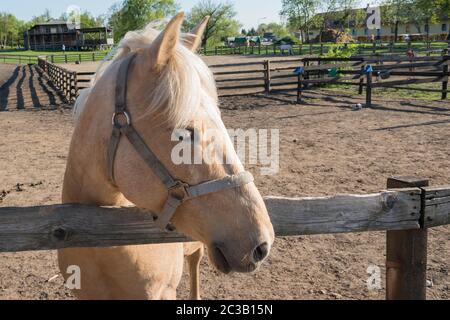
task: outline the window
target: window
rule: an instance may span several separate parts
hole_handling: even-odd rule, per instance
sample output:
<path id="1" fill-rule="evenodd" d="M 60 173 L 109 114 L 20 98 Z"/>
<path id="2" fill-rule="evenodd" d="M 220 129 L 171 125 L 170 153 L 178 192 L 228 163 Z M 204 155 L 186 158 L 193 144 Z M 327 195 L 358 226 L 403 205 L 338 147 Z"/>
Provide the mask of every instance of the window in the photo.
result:
<path id="1" fill-rule="evenodd" d="M 427 24 L 425 24 L 424 28 L 425 32 L 427 32 L 428 34 L 429 30 L 429 25 Z"/>
<path id="2" fill-rule="evenodd" d="M 364 30 L 364 35 L 368 36 L 366 35 L 368 35 L 368 30 L 366 27 Z"/>
<path id="3" fill-rule="evenodd" d="M 410 25 L 408 24 L 406 25 L 405 26 L 405 33 L 410 33 Z"/>
<path id="4" fill-rule="evenodd" d="M 356 29 L 352 29 L 352 35 L 355 36 L 357 35 Z"/>
<path id="5" fill-rule="evenodd" d="M 396 27 L 392 26 L 390 28 L 390 33 L 393 34 L 395 33 L 395 28 Z"/>
<path id="6" fill-rule="evenodd" d="M 441 30 L 444 32 L 448 31 L 447 30 L 447 25 L 445 22 L 443 25 L 442 23 Z"/>

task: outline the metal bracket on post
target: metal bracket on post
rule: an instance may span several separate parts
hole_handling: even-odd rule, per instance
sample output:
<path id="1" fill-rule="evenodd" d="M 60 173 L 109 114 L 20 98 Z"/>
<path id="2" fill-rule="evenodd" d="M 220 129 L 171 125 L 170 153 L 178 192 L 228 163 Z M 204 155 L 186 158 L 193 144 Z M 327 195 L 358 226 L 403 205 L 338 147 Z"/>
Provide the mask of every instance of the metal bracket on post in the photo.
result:
<path id="1" fill-rule="evenodd" d="M 386 300 L 426 300 L 426 279 L 427 257 L 427 229 L 388 231 L 386 247 L 387 248 L 386 261 Z M 387 184 L 388 189 L 396 188 L 425 187 L 429 186 L 429 180 L 410 177 L 397 177 L 388 179 Z M 423 226 L 422 221 L 423 217 L 421 217 L 421 225 Z"/>

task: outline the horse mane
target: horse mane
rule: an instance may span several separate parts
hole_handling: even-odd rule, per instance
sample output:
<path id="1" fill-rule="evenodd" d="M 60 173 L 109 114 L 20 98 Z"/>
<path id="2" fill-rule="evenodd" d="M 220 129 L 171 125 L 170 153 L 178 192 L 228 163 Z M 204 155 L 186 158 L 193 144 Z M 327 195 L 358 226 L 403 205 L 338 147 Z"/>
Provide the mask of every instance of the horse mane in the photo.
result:
<path id="1" fill-rule="evenodd" d="M 174 55 L 157 79 L 155 89 L 150 96 L 143 97 L 143 101 L 148 101 L 148 109 L 142 117 L 158 113 L 164 115 L 164 119 L 178 128 L 185 127 L 199 111 L 199 108 L 210 108 L 212 101 L 217 106 L 217 91 L 215 82 L 212 72 L 201 58 L 187 48 L 179 41 Z M 142 30 L 128 32 L 120 42 L 117 48 L 106 57 L 97 69 L 96 75 L 92 81 L 89 88 L 81 90 L 80 94 L 75 103 L 74 110 L 75 117 L 78 119 L 87 104 L 92 89 L 108 70 L 121 62 L 122 58 L 131 52 L 138 52 L 150 47 L 152 43 L 158 36 L 160 31 L 156 29 L 154 23 L 150 23 Z M 188 38 L 194 36 L 191 34 L 182 34 L 182 38 Z"/>

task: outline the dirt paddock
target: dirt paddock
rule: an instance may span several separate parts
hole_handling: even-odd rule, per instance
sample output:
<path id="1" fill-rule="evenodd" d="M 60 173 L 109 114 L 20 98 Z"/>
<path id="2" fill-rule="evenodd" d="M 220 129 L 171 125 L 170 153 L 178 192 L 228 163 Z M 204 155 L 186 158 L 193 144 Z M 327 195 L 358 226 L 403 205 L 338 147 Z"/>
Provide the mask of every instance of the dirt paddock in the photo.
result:
<path id="1" fill-rule="evenodd" d="M 275 95 L 268 97 L 253 95 L 222 98 L 221 105 L 224 121 L 229 128 L 280 129 L 280 172 L 273 176 L 260 176 L 258 166 L 247 166 L 256 176 L 258 186 L 264 195 L 303 196 L 316 196 L 343 193 L 363 193 L 376 192 L 384 188 L 388 177 L 395 175 L 410 175 L 430 178 L 432 185 L 450 184 L 450 105 L 448 101 L 392 100 L 375 99 L 375 108 L 355 111 L 350 107 L 360 99 L 327 91 L 306 93 L 308 104 L 299 106 L 293 103 L 295 97 L 288 95 Z M 381 232 L 369 233 L 278 238 L 268 261 L 255 273 L 248 275 L 234 274 L 227 277 L 216 272 L 205 258 L 202 269 L 202 290 L 204 299 L 383 299 L 384 295 L 385 234 Z M 73 125 L 70 111 L 64 108 L 51 111 L 13 111 L 0 113 L 0 178 L 0 206 L 24 206 L 59 203 L 64 169 Z M 65 289 L 57 268 L 55 252 L 0 253 L 0 299 L 72 299 L 70 292 Z M 428 283 L 427 295 L 429 299 L 450 299 L 450 227 L 442 227 L 429 230 Z M 381 267 L 383 289 L 369 291 L 366 282 L 369 276 L 366 271 L 371 264 Z M 179 289 L 179 298 L 186 298 L 188 281 L 186 274 Z M 0 86 L 7 77 L 0 77 Z"/>

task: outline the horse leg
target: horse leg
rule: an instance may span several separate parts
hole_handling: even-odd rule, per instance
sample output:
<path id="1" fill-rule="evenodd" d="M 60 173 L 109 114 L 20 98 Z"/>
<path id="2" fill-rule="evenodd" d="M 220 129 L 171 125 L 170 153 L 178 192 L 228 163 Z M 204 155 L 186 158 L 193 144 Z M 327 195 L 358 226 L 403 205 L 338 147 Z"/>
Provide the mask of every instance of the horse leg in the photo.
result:
<path id="1" fill-rule="evenodd" d="M 200 244 L 200 247 L 194 252 L 192 254 L 186 255 L 186 258 L 188 263 L 190 279 L 190 300 L 201 300 L 200 293 L 200 263 L 204 255 L 204 246 Z"/>

